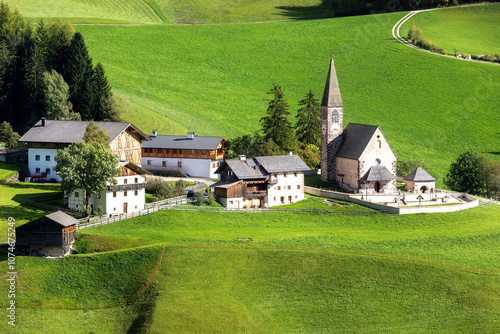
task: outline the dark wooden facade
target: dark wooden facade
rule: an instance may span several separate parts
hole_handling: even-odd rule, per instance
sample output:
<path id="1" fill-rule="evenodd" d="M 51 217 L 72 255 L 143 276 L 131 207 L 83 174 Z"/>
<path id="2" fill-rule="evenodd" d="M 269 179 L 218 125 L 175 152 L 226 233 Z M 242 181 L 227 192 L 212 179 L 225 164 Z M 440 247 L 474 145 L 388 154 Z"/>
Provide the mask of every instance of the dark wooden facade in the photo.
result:
<path id="1" fill-rule="evenodd" d="M 23 254 L 30 255 L 44 255 L 42 254 L 33 254 L 36 253 L 33 249 L 42 248 L 61 248 L 64 254 L 65 253 L 69 252 L 70 247 L 75 240 L 76 224 L 65 226 L 57 223 L 46 216 L 30 222 L 16 228 L 16 243 L 18 247 L 18 251 Z"/>

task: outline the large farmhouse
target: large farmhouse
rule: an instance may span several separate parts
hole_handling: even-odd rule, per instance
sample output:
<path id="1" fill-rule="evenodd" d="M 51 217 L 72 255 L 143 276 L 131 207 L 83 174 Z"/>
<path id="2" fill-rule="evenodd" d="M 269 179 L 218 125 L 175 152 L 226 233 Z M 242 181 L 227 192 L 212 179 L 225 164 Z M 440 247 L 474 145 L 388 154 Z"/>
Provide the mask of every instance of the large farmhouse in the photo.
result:
<path id="1" fill-rule="evenodd" d="M 39 177 L 49 180 L 53 178 L 58 182 L 62 180 L 54 171 L 56 164 L 54 157 L 56 156 L 58 150 L 64 148 L 73 143 L 77 143 L 82 142 L 89 121 L 77 121 L 47 120 L 43 118 L 19 139 L 19 142 L 24 142 L 28 144 L 28 165 L 30 176 L 34 178 Z M 129 161 L 137 165 L 141 166 L 141 143 L 145 141 L 150 141 L 149 137 L 131 123 L 121 122 L 95 122 L 96 125 L 105 130 L 111 141 L 109 144 L 112 151 L 120 161 Z"/>
<path id="2" fill-rule="evenodd" d="M 184 136 L 157 135 L 154 130 L 150 141 L 143 143 L 142 156 L 142 164 L 144 168 L 154 174 L 167 175 L 174 172 L 179 172 L 184 175 L 194 177 L 216 178 L 220 177 L 215 172 L 225 158 L 225 153 L 223 149 L 229 146 L 226 140 L 222 137 L 216 137 L 198 136 L 191 132 Z"/>
<path id="3" fill-rule="evenodd" d="M 121 174 L 116 177 L 117 185 L 108 185 L 108 189 L 103 189 L 97 198 L 91 197 L 90 203 L 93 210 L 100 206 L 106 215 L 132 212 L 144 209 L 145 197 L 145 175 L 149 173 L 141 168 L 141 143 L 150 140 L 148 136 L 132 124 L 123 122 L 95 122 L 97 126 L 105 130 L 111 140 L 109 144 L 112 152 L 120 160 Z M 38 177 L 60 181 L 62 179 L 54 171 L 56 164 L 55 157 L 59 149 L 62 149 L 73 143 L 82 142 L 89 121 L 72 121 L 50 120 L 43 118 L 28 131 L 19 141 L 28 143 L 28 168 L 32 178 Z M 85 211 L 83 190 L 78 190 L 66 195 L 68 200 L 68 208 L 78 211 Z"/>
<path id="4" fill-rule="evenodd" d="M 321 160 L 322 180 L 331 182 L 336 181 L 342 188 L 357 192 L 361 191 L 369 193 L 396 193 L 396 183 L 397 159 L 379 126 L 350 123 L 344 130 L 343 125 L 343 105 L 333 60 L 332 58 L 321 105 L 321 122 L 322 126 L 321 141 Z"/>
<path id="5" fill-rule="evenodd" d="M 215 194 L 219 201 L 226 207 L 231 209 L 235 209 L 255 207 L 267 207 L 293 203 L 304 199 L 304 171 L 310 169 L 297 155 L 288 155 L 286 156 L 276 156 L 258 157 L 251 159 L 247 159 L 243 156 L 238 159 L 234 159 L 226 160 L 219 168 L 216 172 L 220 174 L 221 180 L 213 185 L 215 190 Z"/>

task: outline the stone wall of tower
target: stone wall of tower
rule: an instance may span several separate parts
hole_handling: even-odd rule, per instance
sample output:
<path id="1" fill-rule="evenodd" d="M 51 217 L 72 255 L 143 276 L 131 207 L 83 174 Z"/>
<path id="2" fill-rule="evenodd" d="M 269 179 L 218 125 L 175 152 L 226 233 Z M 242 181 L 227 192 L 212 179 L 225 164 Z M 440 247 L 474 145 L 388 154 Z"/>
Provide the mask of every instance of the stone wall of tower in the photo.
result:
<path id="1" fill-rule="evenodd" d="M 329 182 L 336 181 L 336 169 L 335 156 L 342 145 L 343 139 L 343 107 L 328 107 L 322 106 L 321 111 L 322 115 L 321 120 L 321 127 L 322 131 L 321 136 L 321 180 Z"/>

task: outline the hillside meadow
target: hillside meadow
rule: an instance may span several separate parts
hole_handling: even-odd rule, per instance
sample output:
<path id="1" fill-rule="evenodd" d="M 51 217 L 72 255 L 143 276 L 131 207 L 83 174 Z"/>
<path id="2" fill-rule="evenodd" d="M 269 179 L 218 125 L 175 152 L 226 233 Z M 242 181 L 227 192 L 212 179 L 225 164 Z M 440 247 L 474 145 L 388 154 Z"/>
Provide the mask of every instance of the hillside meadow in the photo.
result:
<path id="1" fill-rule="evenodd" d="M 244 333 L 294 333 L 315 332 L 356 333 L 369 331 L 383 333 L 457 332 L 466 333 L 494 333 L 500 331 L 500 257 L 500 206 L 493 204 L 457 213 L 407 216 L 345 216 L 295 213 L 191 212 L 168 210 L 111 224 L 79 231 L 77 246 L 94 242 L 96 249 L 106 244 L 124 250 L 73 256 L 58 260 L 18 257 L 19 323 L 16 333 L 90 332 L 109 333 L 123 332 Z M 166 246 L 161 267 L 153 283 L 144 295 L 126 304 L 112 308 L 94 309 L 100 305 L 124 300 L 148 278 L 162 245 Z M 0 324 L 1 332 L 9 332 L 5 324 Z"/>
<path id="2" fill-rule="evenodd" d="M 473 148 L 496 159 L 499 145 L 498 131 L 500 100 L 498 96 L 500 67 L 495 65 L 463 62 L 413 50 L 392 39 L 391 28 L 404 14 L 387 14 L 308 21 L 227 25 L 151 26 L 78 26 L 77 30 L 84 34 L 93 59 L 103 63 L 116 94 L 122 98 L 162 116 L 171 130 L 168 134 L 184 134 L 186 129 L 201 135 L 218 135 L 229 138 L 254 132 L 260 128 L 259 120 L 265 115 L 269 90 L 273 82 L 282 86 L 293 116 L 296 112 L 298 104 L 310 87 L 320 100 L 324 87 L 330 56 L 334 57 L 344 105 L 344 121 L 380 125 L 399 159 L 420 159 L 430 166 L 440 180 L 451 163 L 463 151 Z M 129 118 L 148 134 L 159 123 L 147 121 L 146 117 Z"/>
<path id="3" fill-rule="evenodd" d="M 491 4 L 489 5 L 473 6 L 458 8 L 451 8 L 420 12 L 407 21 L 402 27 L 400 32 L 405 38 L 412 22 L 423 31 L 426 38 L 434 42 L 436 46 L 444 49 L 447 54 L 455 54 L 454 49 L 458 49 L 461 53 L 477 55 L 500 54 L 500 40 L 498 37 L 500 33 L 500 5 Z"/>

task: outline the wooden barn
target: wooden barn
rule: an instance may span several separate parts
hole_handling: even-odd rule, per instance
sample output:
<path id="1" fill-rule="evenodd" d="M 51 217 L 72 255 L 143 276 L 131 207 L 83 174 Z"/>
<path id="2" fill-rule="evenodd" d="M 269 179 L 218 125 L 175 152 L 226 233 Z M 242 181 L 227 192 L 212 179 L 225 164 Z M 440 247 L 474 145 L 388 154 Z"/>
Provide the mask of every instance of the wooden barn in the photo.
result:
<path id="1" fill-rule="evenodd" d="M 24 255 L 37 256 L 64 257 L 70 253 L 70 248 L 75 240 L 76 225 L 78 220 L 61 211 L 58 211 L 38 219 L 27 223 L 19 227 L 16 227 L 16 243 L 19 253 Z"/>

